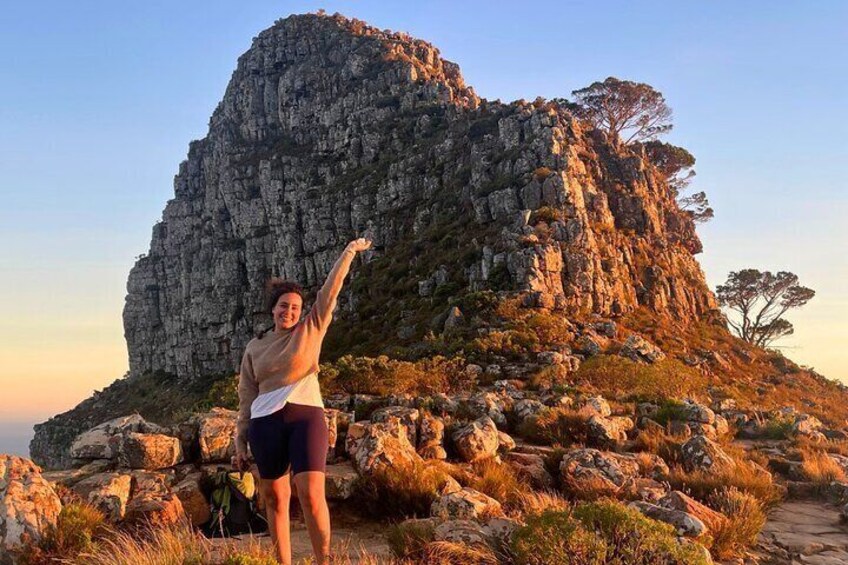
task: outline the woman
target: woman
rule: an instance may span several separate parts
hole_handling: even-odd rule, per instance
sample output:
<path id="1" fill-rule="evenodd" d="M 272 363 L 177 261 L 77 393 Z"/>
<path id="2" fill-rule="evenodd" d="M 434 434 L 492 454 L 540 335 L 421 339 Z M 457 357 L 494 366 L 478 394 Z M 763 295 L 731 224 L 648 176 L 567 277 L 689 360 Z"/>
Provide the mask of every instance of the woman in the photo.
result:
<path id="1" fill-rule="evenodd" d="M 235 439 L 236 451 L 234 462 L 240 470 L 248 467 L 248 444 L 258 466 L 261 492 L 265 500 L 270 532 L 281 563 L 291 563 L 289 508 L 292 481 L 296 488 L 318 565 L 329 564 L 330 534 L 329 512 L 324 493 L 328 436 L 318 378 L 320 349 L 342 286 L 356 253 L 370 248 L 371 242 L 363 237 L 349 243 L 330 271 L 308 314 L 300 321 L 303 299 L 301 287 L 295 283 L 272 279 L 269 289 L 269 305 L 274 322 L 274 329 L 250 341 L 243 355 L 239 380 L 239 413 Z"/>

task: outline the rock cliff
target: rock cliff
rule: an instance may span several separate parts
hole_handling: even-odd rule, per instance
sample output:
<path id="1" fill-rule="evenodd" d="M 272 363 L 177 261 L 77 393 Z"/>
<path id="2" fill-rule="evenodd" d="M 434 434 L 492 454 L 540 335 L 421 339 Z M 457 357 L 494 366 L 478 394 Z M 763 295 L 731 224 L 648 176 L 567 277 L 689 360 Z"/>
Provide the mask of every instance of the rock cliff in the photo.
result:
<path id="1" fill-rule="evenodd" d="M 173 196 L 153 230 L 149 253 L 139 259 L 129 274 L 124 320 L 131 376 L 154 374 L 195 387 L 210 376 L 235 372 L 244 347 L 257 329 L 270 325 L 260 295 L 267 277 L 280 276 L 317 288 L 347 240 L 366 234 L 376 243 L 341 295 L 336 331 L 356 340 L 357 352 L 375 354 L 391 346 L 415 343 L 449 317 L 453 298 L 473 290 L 490 289 L 520 293 L 528 306 L 549 308 L 569 318 L 594 314 L 613 318 L 643 307 L 655 315 L 698 320 L 717 306 L 695 258 L 701 247 L 689 215 L 680 211 L 664 179 L 639 151 L 614 148 L 603 135 L 579 122 L 555 102 L 521 100 L 509 104 L 481 99 L 465 84 L 456 64 L 443 59 L 432 44 L 339 16 L 309 14 L 286 17 L 258 35 L 238 63 L 223 98 L 211 117 L 207 137 L 192 143 L 175 179 Z M 76 433 L 111 416 L 102 399 L 86 401 L 85 418 L 71 411 L 37 427 L 32 456 L 48 466 Z M 332 355 L 340 338 L 331 331 L 325 353 Z"/>

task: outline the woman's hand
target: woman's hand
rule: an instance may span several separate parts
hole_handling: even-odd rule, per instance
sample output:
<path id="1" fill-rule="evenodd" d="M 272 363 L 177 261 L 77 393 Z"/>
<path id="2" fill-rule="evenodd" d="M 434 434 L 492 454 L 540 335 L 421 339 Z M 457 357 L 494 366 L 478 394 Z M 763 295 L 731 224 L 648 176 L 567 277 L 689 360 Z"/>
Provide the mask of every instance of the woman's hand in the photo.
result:
<path id="1" fill-rule="evenodd" d="M 368 249 L 372 246 L 372 241 L 366 238 L 359 238 L 352 241 L 347 245 L 347 248 L 352 250 L 355 252 L 360 252 Z"/>
<path id="2" fill-rule="evenodd" d="M 240 471 L 247 471 L 250 467 L 250 463 L 248 455 L 245 453 L 239 452 L 231 458 L 231 463 L 234 468 Z"/>

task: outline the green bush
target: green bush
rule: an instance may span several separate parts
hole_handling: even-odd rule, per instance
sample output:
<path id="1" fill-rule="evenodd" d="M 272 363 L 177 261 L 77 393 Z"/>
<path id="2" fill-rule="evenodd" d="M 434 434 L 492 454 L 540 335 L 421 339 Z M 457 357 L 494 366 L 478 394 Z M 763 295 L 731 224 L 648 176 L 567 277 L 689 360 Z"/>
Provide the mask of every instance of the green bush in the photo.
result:
<path id="1" fill-rule="evenodd" d="M 646 517 L 639 512 L 614 501 L 602 500 L 596 502 L 580 504 L 572 510 L 548 510 L 539 515 L 532 515 L 527 518 L 524 526 L 520 527 L 513 533 L 511 547 L 516 564 L 523 565 L 705 565 L 709 562 L 704 551 L 694 544 L 682 544 L 677 539 L 673 527 Z"/>
<path id="2" fill-rule="evenodd" d="M 96 546 L 98 540 L 108 533 L 108 527 L 103 513 L 96 508 L 86 503 L 73 503 L 65 505 L 61 510 L 54 526 L 49 526 L 40 540 L 36 543 L 25 544 L 22 555 L 18 558 L 21 565 L 31 565 L 54 562 L 59 559 L 69 559 L 74 558 L 81 553 L 93 550 Z"/>

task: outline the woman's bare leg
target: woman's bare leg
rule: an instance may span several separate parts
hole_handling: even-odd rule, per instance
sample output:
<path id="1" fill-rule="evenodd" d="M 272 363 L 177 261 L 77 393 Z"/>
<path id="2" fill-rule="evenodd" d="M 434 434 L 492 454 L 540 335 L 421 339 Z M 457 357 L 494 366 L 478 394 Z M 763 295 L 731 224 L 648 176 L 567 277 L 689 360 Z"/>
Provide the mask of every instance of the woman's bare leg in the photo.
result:
<path id="1" fill-rule="evenodd" d="M 293 480 L 296 486 L 298 495 L 306 523 L 317 565 L 329 565 L 331 532 L 330 525 L 330 516 L 325 494 L 325 473 L 321 471 L 304 471 L 295 475 Z"/>
<path id="2" fill-rule="evenodd" d="M 278 561 L 285 565 L 291 565 L 291 547 L 289 511 L 290 507 L 291 489 L 290 472 L 277 479 L 260 479 L 260 487 L 265 497 L 266 513 L 268 520 L 269 532 L 273 542 Z"/>

